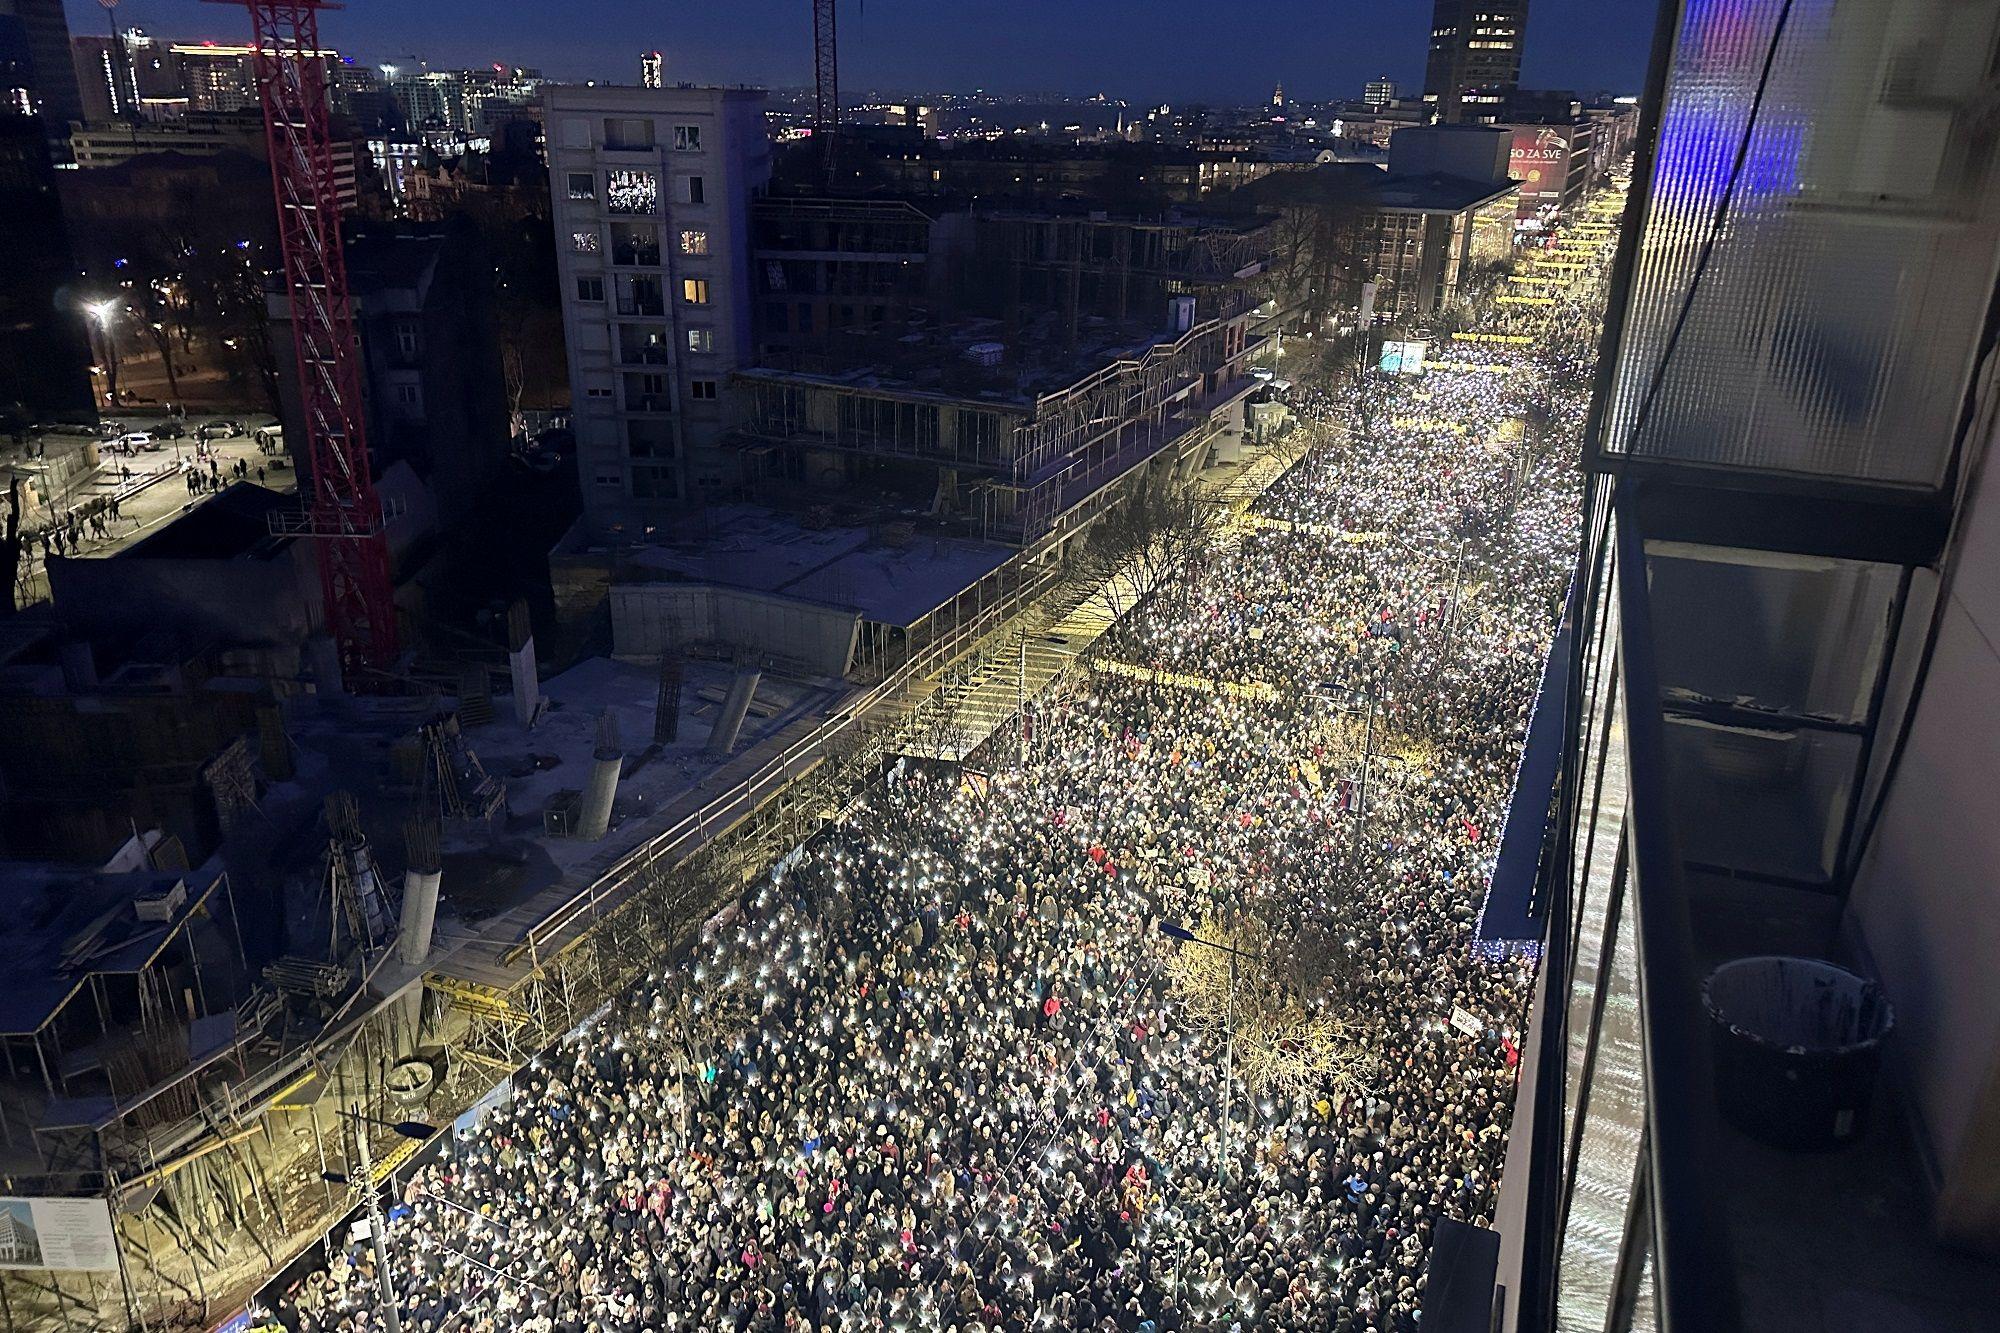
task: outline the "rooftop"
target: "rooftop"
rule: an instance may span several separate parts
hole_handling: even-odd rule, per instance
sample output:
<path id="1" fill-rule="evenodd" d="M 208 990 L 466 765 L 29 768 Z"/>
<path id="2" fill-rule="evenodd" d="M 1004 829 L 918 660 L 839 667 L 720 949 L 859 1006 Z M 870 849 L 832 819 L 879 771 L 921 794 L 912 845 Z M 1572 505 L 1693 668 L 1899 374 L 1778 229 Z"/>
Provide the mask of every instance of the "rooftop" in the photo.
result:
<path id="1" fill-rule="evenodd" d="M 213 875 L 147 870 L 106 872 L 39 862 L 0 861 L 0 907 L 10 924 L 0 936 L 0 972 L 8 981 L 0 990 L 0 1036 L 28 1036 L 42 1030 L 93 977 L 136 973 L 144 970 L 203 907 L 220 881 Z"/>
<path id="2" fill-rule="evenodd" d="M 668 579 L 718 584 L 854 609 L 869 621 L 908 627 L 1008 560 L 1014 550 L 1002 544 L 855 525 L 812 527 L 779 511 L 752 506 L 725 506 L 709 510 L 707 529 L 699 538 L 683 544 L 643 546 L 624 555 L 627 569 Z"/>
<path id="3" fill-rule="evenodd" d="M 1115 320 L 1097 316 L 1079 316 L 1073 341 L 1056 310 L 1044 310 L 1023 324 L 976 316 L 941 319 L 917 317 L 904 324 L 850 331 L 839 340 L 837 355 L 793 354 L 791 367 L 761 366 L 738 372 L 742 377 L 767 382 L 804 382 L 941 402 L 968 402 L 1025 412 L 1044 396 L 1062 391 L 1115 361 L 1137 358 L 1170 338 L 1163 309 L 1157 318 Z M 977 358 L 989 351 L 995 365 Z"/>
<path id="4" fill-rule="evenodd" d="M 700 101 L 761 101 L 769 95 L 765 89 L 745 85 L 719 86 L 682 83 L 658 89 L 632 85 L 593 83 L 589 84 L 543 84 L 541 91 L 545 104 L 552 107 L 574 109 L 604 108 L 642 110 Z"/>
<path id="5" fill-rule="evenodd" d="M 288 538 L 274 537 L 269 527 L 269 515 L 292 504 L 292 496 L 248 481 L 236 483 L 141 540 L 116 552 L 111 558 L 123 560 L 186 559 L 270 559 L 289 544 Z"/>

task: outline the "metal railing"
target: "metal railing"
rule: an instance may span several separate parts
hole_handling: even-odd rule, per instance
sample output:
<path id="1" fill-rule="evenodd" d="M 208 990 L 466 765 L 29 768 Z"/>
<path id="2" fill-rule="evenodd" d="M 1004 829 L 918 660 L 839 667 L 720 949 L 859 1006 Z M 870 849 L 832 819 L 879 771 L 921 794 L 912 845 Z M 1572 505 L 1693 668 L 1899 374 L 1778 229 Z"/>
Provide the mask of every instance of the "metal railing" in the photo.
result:
<path id="1" fill-rule="evenodd" d="M 1626 832 L 1631 901 L 1635 914 L 1645 1086 L 1645 1116 L 1639 1173 L 1643 1188 L 1635 1189 L 1627 1240 L 1635 1223 L 1646 1228 L 1648 1244 L 1622 1247 L 1615 1292 L 1637 1284 L 1637 1272 L 1626 1272 L 1650 1250 L 1660 1329 L 1731 1333 L 1741 1326 L 1728 1236 L 1714 1198 L 1710 1128 L 1714 1122 L 1713 1078 L 1700 995 L 1688 898 L 1677 842 L 1654 641 L 1644 539 L 1631 497 L 1623 487 L 1615 507 L 1616 588 L 1620 606 L 1620 665 L 1626 735 L 1628 798 Z"/>
<path id="2" fill-rule="evenodd" d="M 1588 872 L 1603 792 L 1584 792 L 1588 743 L 1611 735 L 1611 722 L 1599 711 L 1616 712 L 1624 725 L 1625 795 L 1621 839 L 1608 881 L 1589 878 L 1585 892 L 1606 894 L 1606 935 L 1617 935 L 1620 911 L 1632 913 L 1644 1100 L 1636 1162 L 1602 1325 L 1608 1333 L 1628 1333 L 1634 1327 L 1648 1262 L 1658 1329 L 1733 1333 L 1742 1326 L 1731 1247 L 1712 1179 L 1713 1083 L 1688 895 L 1676 835 L 1676 809 L 1669 779 L 1644 545 L 1629 484 L 1598 476 L 1589 490 L 1585 545 L 1577 573 L 1585 592 L 1575 637 L 1569 731 L 1549 856 L 1545 856 L 1536 896 L 1548 908 L 1544 965 L 1550 972 L 1532 1038 L 1539 1050 L 1533 1085 L 1524 1087 L 1514 1133 L 1528 1136 L 1515 1328 L 1523 1333 L 1551 1333 L 1566 1309 L 1569 1323 L 1599 1326 L 1599 1312 L 1570 1308 L 1580 1298 L 1563 1279 L 1568 1225 L 1599 1066 L 1601 1027 L 1609 989 L 1616 986 L 1607 942 L 1585 1005 L 1590 1016 L 1579 1033 L 1570 1028 L 1580 958 L 1577 946 L 1584 901 L 1574 890 L 1579 869 Z M 1617 643 L 1608 699 L 1585 698 L 1586 663 L 1602 621 L 1615 612 Z"/>
<path id="3" fill-rule="evenodd" d="M 834 741 L 917 678 L 944 665 L 1053 588 L 1061 575 L 1052 569 L 1035 573 L 969 620 L 924 646 L 877 683 L 827 716 L 810 734 L 792 743 L 749 776 L 642 843 L 527 930 L 516 944 L 503 951 L 502 962 L 512 966 L 525 956 L 536 966 L 563 944 L 563 936 L 586 920 L 593 920 L 620 901 L 656 867 L 674 863 L 706 842 L 713 831 L 731 826 L 816 763 Z"/>

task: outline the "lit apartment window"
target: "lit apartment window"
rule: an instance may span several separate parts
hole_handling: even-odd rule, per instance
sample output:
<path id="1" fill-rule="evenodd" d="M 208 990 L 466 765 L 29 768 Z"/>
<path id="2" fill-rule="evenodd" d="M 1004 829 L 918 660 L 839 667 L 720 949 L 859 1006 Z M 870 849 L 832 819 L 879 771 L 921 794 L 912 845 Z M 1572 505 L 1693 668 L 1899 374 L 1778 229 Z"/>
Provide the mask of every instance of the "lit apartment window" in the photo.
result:
<path id="1" fill-rule="evenodd" d="M 716 401 L 719 395 L 719 382 L 712 379 L 694 379 L 689 382 L 688 398 L 692 401 Z"/>
<path id="2" fill-rule="evenodd" d="M 595 198 L 595 179 L 592 173 L 586 172 L 568 174 L 568 197 L 572 200 L 589 200 Z"/>
<path id="3" fill-rule="evenodd" d="M 707 305 L 709 301 L 709 284 L 706 279 L 688 278 L 683 280 L 683 299 L 685 303 L 693 305 Z"/>
<path id="4" fill-rule="evenodd" d="M 599 254 L 601 244 L 598 232 L 591 230 L 589 231 L 576 231 L 572 233 L 572 251 L 581 254 Z"/>
<path id="5" fill-rule="evenodd" d="M 582 301 L 601 302 L 605 299 L 604 283 L 602 277 L 581 276 L 576 279 L 577 298 Z"/>
<path id="6" fill-rule="evenodd" d="M 683 182 L 684 194 L 683 202 L 694 204 L 700 204 L 705 202 L 705 195 L 704 178 L 697 175 L 685 177 Z"/>
<path id="7" fill-rule="evenodd" d="M 657 180 L 653 172 L 640 169 L 617 168 L 607 171 L 606 211 L 613 214 L 634 215 L 651 214 L 657 211 L 659 200 Z"/>
<path id="8" fill-rule="evenodd" d="M 710 254 L 709 235 L 706 230 L 683 230 L 680 234 L 680 249 L 682 254 L 693 256 L 706 256 Z"/>
<path id="9" fill-rule="evenodd" d="M 677 151 L 700 151 L 702 147 L 700 129 L 699 125 L 675 125 L 674 130 L 674 146 Z"/>
<path id="10" fill-rule="evenodd" d="M 713 330 L 706 328 L 689 328 L 687 332 L 687 348 L 690 353 L 705 354 L 714 352 L 714 341 Z"/>

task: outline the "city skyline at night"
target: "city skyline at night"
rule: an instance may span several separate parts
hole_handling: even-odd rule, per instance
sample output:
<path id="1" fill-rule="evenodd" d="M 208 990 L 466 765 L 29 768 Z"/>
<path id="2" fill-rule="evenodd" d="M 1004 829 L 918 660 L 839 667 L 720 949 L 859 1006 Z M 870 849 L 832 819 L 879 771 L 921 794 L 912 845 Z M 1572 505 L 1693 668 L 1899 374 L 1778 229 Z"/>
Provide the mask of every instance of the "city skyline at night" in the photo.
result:
<path id="1" fill-rule="evenodd" d="M 1386 72 L 1411 89 L 1422 84 L 1431 0 L 1398 0 L 1387 6 L 1352 0 L 1273 0 L 1222 10 L 1188 0 L 1090 5 L 1104 21 L 1080 24 L 1077 5 L 1031 0 L 1001 9 L 942 6 L 915 0 L 877 0 L 841 8 L 843 83 L 845 88 L 1107 95 L 1137 102 L 1248 104 L 1268 100 L 1273 83 L 1283 83 L 1295 103 L 1354 98 L 1365 81 Z M 811 84 L 809 5 L 791 0 L 752 0 L 723 8 L 597 0 L 582 8 L 439 1 L 406 9 L 358 3 L 326 14 L 321 27 L 328 44 L 369 63 L 398 63 L 414 55 L 441 69 L 505 63 L 536 65 L 560 81 L 637 82 L 636 52 L 657 48 L 664 52 L 666 81 L 799 87 Z M 1542 0 L 1531 8 L 1523 85 L 1636 93 L 1653 31 L 1650 16 L 1576 0 Z M 233 11 L 196 0 L 125 0 L 116 10 L 119 24 L 177 39 L 240 41 L 241 22 Z M 66 0 L 70 29 L 79 35 L 102 32 L 107 22 L 96 0 Z"/>

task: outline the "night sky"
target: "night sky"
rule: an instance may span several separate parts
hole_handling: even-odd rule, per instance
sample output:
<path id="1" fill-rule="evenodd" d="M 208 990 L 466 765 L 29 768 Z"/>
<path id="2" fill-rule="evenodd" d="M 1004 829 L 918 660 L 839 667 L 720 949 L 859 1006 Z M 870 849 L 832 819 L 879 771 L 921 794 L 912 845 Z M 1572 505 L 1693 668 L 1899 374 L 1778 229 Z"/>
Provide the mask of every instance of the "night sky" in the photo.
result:
<path id="1" fill-rule="evenodd" d="M 1420 85 L 1431 0 L 842 0 L 842 84 L 849 89 L 1104 93 L 1138 103 L 1257 100 L 1281 80 L 1290 95 L 1309 100 L 1358 96 L 1365 79 L 1385 73 L 1414 89 Z M 637 82 L 637 52 L 656 46 L 667 53 L 669 80 L 799 86 L 811 82 L 809 0 L 398 0 L 348 0 L 346 9 L 323 16 L 322 35 L 341 50 L 378 64 L 418 55 L 443 68 L 500 63 L 540 66 L 550 77 Z M 1638 93 L 1653 20 L 1653 5 L 1632 0 L 1533 0 L 1522 83 L 1529 86 Z M 248 20 L 201 0 L 122 0 L 118 21 L 166 37 L 243 41 Z M 104 32 L 107 20 L 96 0 L 66 0 L 73 33 Z"/>

